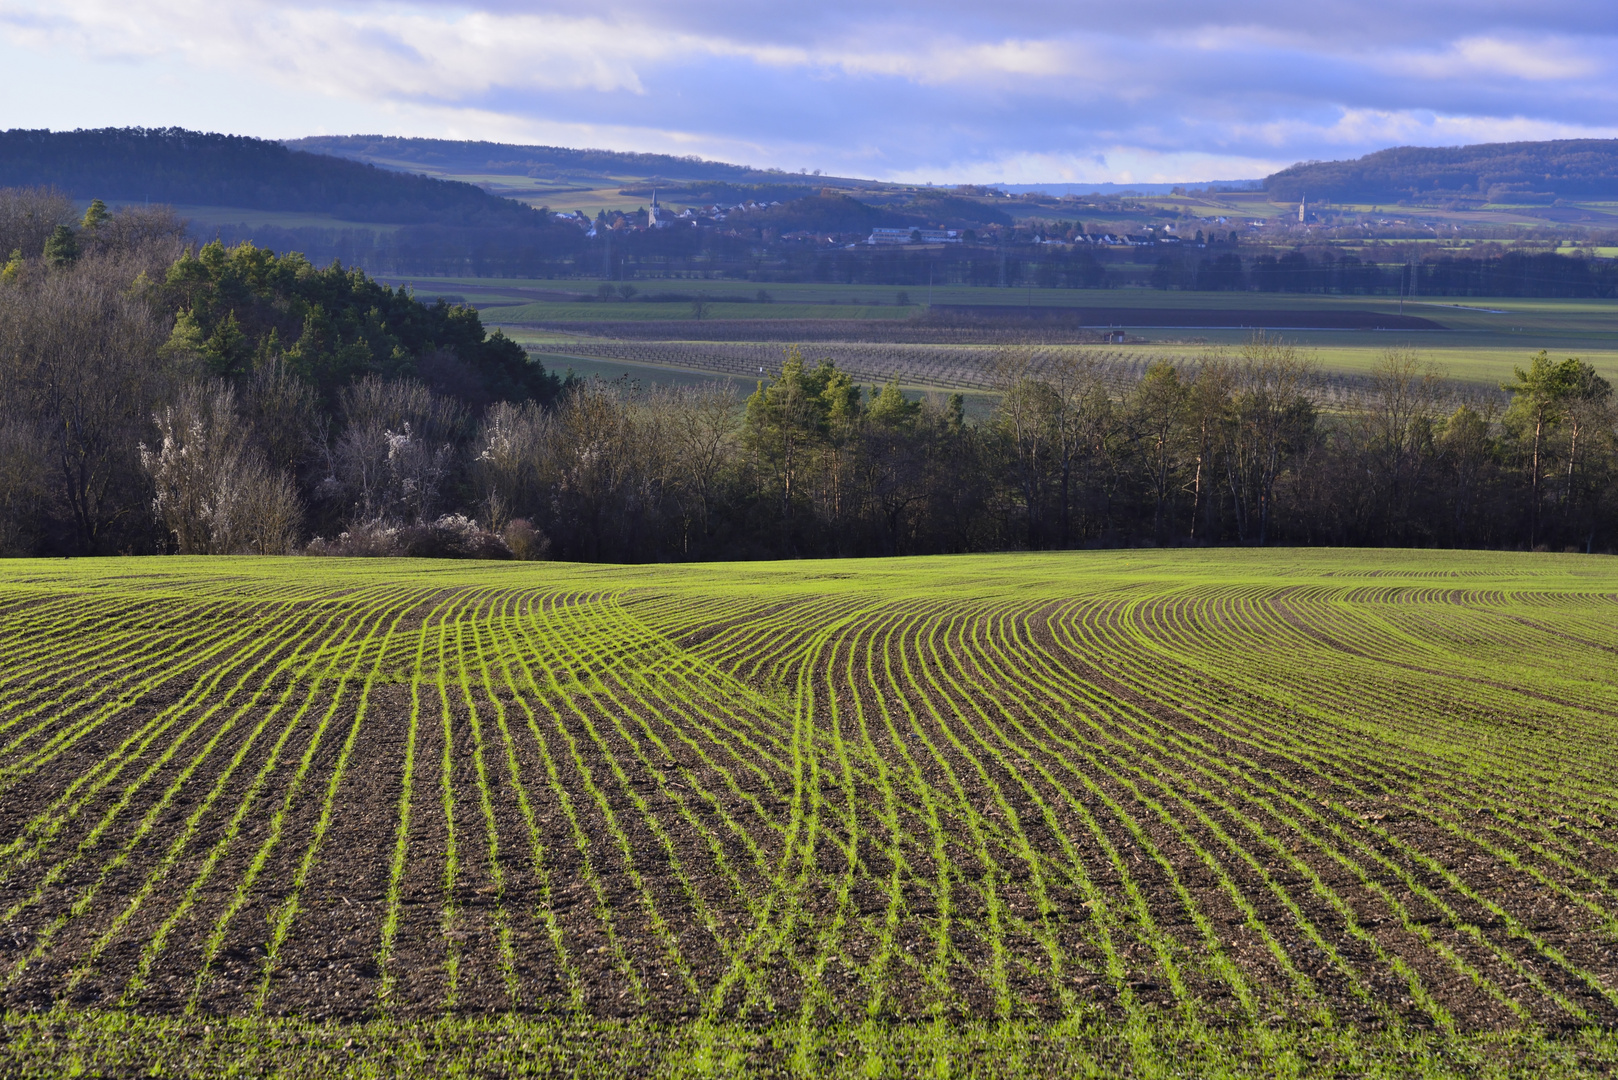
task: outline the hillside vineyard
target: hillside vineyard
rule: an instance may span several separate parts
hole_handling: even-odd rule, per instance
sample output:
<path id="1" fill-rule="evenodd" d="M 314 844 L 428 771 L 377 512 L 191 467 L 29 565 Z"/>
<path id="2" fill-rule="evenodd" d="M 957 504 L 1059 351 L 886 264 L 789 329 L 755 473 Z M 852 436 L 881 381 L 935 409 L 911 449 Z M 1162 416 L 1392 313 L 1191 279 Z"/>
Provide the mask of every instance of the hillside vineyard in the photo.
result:
<path id="1" fill-rule="evenodd" d="M 9 1009 L 98 1006 L 180 1018 L 300 1016 L 345 1021 L 499 1014 L 768 1026 L 807 1046 L 915 1021 L 1107 1022 L 1128 1047 L 1149 1047 L 1159 1018 L 1180 1025 L 1467 1033 L 1611 1026 L 1618 1018 L 1616 776 L 1618 567 L 1609 560 L 1552 555 L 1230 551 L 1078 554 L 640 568 L 300 559 L 12 563 L 0 571 L 0 983 Z"/>

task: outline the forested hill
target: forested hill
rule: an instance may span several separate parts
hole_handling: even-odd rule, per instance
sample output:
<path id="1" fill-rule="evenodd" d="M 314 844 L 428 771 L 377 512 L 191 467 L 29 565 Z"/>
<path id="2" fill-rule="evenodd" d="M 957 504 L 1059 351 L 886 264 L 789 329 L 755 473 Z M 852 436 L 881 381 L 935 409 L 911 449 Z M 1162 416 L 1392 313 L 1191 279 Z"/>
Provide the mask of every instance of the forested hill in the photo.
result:
<path id="1" fill-rule="evenodd" d="M 469 141 L 358 135 L 350 136 L 319 136 L 287 141 L 288 147 L 396 168 L 460 175 L 520 175 L 552 179 L 655 178 L 677 182 L 780 183 L 786 174 L 686 156 Z"/>
<path id="2" fill-rule="evenodd" d="M 1618 198 L 1618 141 L 1593 139 L 1486 144 L 1458 147 L 1400 147 L 1379 151 L 1351 161 L 1301 163 L 1267 177 L 1263 185 L 1272 198 L 1291 202 L 1303 197 L 1335 202 L 1428 201 L 1447 198 L 1472 199 L 1515 204 L 1548 204 L 1557 199 Z"/>
<path id="3" fill-rule="evenodd" d="M 295 150 L 275 141 L 185 130 L 128 128 L 59 132 L 18 129 L 0 132 L 0 187 L 53 186 L 79 198 L 129 202 L 139 201 L 329 214 L 348 221 L 492 227 L 542 223 L 542 215 L 514 201 L 494 196 L 473 185 L 399 172 L 328 155 Z"/>

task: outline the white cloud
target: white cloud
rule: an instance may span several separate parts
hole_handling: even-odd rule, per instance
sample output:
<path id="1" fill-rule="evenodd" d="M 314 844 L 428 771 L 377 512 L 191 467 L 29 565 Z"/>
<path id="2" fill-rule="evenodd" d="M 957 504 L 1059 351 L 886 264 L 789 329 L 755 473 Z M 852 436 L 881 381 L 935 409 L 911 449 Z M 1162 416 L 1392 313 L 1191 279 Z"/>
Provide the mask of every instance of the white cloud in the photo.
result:
<path id="1" fill-rule="evenodd" d="M 1604 66 L 1578 43 L 1551 38 L 1510 41 L 1490 36 L 1468 36 L 1454 41 L 1440 51 L 1392 53 L 1382 64 L 1386 69 L 1431 79 L 1478 78 L 1509 78 L 1538 82 L 1576 81 L 1598 74 Z"/>
<path id="2" fill-rule="evenodd" d="M 989 7 L 966 0 L 898 0 L 880 7 L 844 0 L 773 12 L 734 0 L 691 0 L 678 8 L 648 0 L 453 0 L 0 0 L 0 52 L 25 50 L 75 74 L 52 89 L 15 79 L 0 103 L 0 121 L 16 124 L 193 123 L 279 137 L 364 125 L 371 131 L 689 153 L 750 163 L 903 179 L 1056 182 L 1187 180 L 1261 175 L 1301 157 L 1348 156 L 1396 144 L 1613 135 L 1611 56 L 1618 16 L 1587 0 L 1434 0 L 1403 20 L 1390 0 L 1234 1 L 1219 5 L 1163 0 L 1106 6 L 1011 0 Z"/>
<path id="3" fill-rule="evenodd" d="M 1290 159 L 1271 159 L 1192 152 L 1154 152 L 1126 146 L 1112 146 L 1101 152 L 1012 153 L 992 158 L 954 162 L 943 168 L 907 170 L 890 177 L 898 182 L 923 183 L 934 181 L 977 183 L 1167 183 L 1195 180 L 1229 180 L 1261 178 L 1291 163 Z"/>
<path id="4" fill-rule="evenodd" d="M 222 4 L 182 0 L 57 0 L 50 20 L 21 18 L 27 7 L 15 1 L 0 10 L 0 22 L 16 38 L 39 46 L 66 45 L 101 57 L 156 57 L 176 53 L 190 63 L 217 69 L 250 70 L 279 81 L 315 86 L 331 93 L 378 98 L 460 99 L 503 87 L 642 92 L 637 64 L 710 50 L 707 42 L 685 35 L 657 32 L 641 23 L 623 27 L 603 18 L 544 15 L 502 15 L 473 11 L 435 15 L 398 6 L 358 10 L 285 6 L 261 2 Z"/>
<path id="5" fill-rule="evenodd" d="M 1000 81 L 1006 76 L 1042 79 L 1077 76 L 1083 52 L 1071 42 L 1008 39 L 990 43 L 937 38 L 913 38 L 904 43 L 909 48 L 868 51 L 852 44 L 848 49 L 826 49 L 807 54 L 809 61 L 824 66 L 834 66 L 850 73 L 897 76 L 923 84 L 958 82 Z"/>
<path id="6" fill-rule="evenodd" d="M 1332 123 L 1321 123 L 1302 118 L 1281 119 L 1257 125 L 1236 125 L 1228 132 L 1232 141 L 1259 143 L 1280 149 L 1301 145 L 1342 148 L 1346 152 L 1358 153 L 1361 147 L 1374 149 L 1397 145 L 1427 145 L 1440 146 L 1492 142 L 1618 137 L 1618 125 L 1589 126 L 1518 117 L 1445 116 L 1422 111 L 1343 109 Z"/>
<path id="7" fill-rule="evenodd" d="M 813 161 L 822 152 L 818 146 L 780 141 L 765 142 L 698 131 L 522 116 L 486 109 L 429 104 L 407 103 L 384 106 L 374 117 L 369 134 L 415 136 L 426 133 L 435 138 L 478 140 L 525 145 L 547 145 L 698 156 L 741 164 L 764 164 L 778 160 Z M 283 133 L 282 137 L 307 134 L 352 134 L 352 130 L 311 130 Z"/>
<path id="8" fill-rule="evenodd" d="M 502 88 L 644 92 L 642 67 L 707 57 L 738 59 L 769 67 L 837 69 L 850 74 L 896 76 L 922 84 L 1072 75 L 1081 55 L 1072 42 L 1006 38 L 991 42 L 966 40 L 936 31 L 908 34 L 881 48 L 870 48 L 870 38 L 854 33 L 844 43 L 815 47 L 751 42 L 714 33 L 687 33 L 643 20 L 552 14 L 511 14 L 466 10 L 436 14 L 409 5 L 383 4 L 355 9 L 285 5 L 253 0 L 225 5 L 194 0 L 56 0 L 46 14 L 27 0 L 0 1 L 0 28 L 37 47 L 65 45 L 99 57 L 153 58 L 175 52 L 191 63 L 234 70 L 253 69 L 273 78 L 366 97 L 456 100 Z"/>

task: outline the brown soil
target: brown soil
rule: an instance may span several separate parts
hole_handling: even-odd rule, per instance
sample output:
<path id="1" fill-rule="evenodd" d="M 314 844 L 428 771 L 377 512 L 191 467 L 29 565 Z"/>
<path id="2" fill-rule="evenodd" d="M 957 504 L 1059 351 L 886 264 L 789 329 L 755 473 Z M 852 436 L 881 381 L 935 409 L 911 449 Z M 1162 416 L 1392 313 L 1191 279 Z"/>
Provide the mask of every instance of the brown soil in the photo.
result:
<path id="1" fill-rule="evenodd" d="M 0 997 L 9 1008 L 115 1004 L 156 1013 L 295 1015 L 343 1019 L 572 1012 L 593 1016 L 807 1018 L 1061 1016 L 1065 1003 L 1189 1013 L 1219 1026 L 1268 1018 L 1484 1029 L 1618 1022 L 1611 986 L 1618 964 L 1608 914 L 1618 910 L 1616 824 L 1583 807 L 1575 836 L 1527 815 L 1540 793 L 1498 795 L 1497 778 L 1471 776 L 1444 757 L 1300 719 L 1280 689 L 1177 666 L 1147 651 L 1092 655 L 1067 643 L 1054 605 L 1020 612 L 1009 643 L 977 628 L 986 611 L 966 602 L 944 611 L 897 607 L 831 638 L 811 670 L 814 711 L 795 750 L 790 722 L 743 693 L 703 690 L 637 647 L 622 654 L 553 649 L 545 635 L 450 640 L 441 699 L 434 650 L 425 682 L 379 681 L 358 713 L 364 663 L 342 690 L 329 678 L 301 719 L 269 709 L 286 688 L 300 704 L 308 676 L 248 679 L 239 700 L 259 695 L 206 754 L 201 749 L 234 711 L 222 709 L 146 776 L 196 714 L 188 710 L 99 790 L 51 809 L 73 779 L 109 769 L 118 746 L 209 672 L 153 687 L 11 784 L 0 804 L 0 845 L 22 836 L 19 851 L 0 855 Z M 1278 598 L 1271 608 L 1306 648 L 1364 665 L 1366 700 L 1415 670 L 1354 652 Z M 841 609 L 809 597 L 760 608 L 801 636 Z M 390 902 L 411 710 L 418 712 L 403 872 Z M 735 662 L 718 617 L 692 622 L 681 644 L 696 663 L 711 644 Z M 569 677 L 563 693 L 504 683 L 504 670 L 529 663 Z M 528 613 L 563 628 L 605 606 L 577 597 Z M 1502 709 L 1498 683 L 1448 681 L 1453 700 Z M 462 687 L 457 644 L 490 657 L 494 691 L 474 662 Z M 1143 607 L 1129 633 L 1160 634 L 1175 615 Z M 295 902 L 296 916 L 273 958 L 273 922 Z M 58 722 L 73 725 L 84 697 L 67 696 Z M 758 692 L 778 701 L 782 684 L 759 675 Z M 406 633 L 437 633 L 418 609 Z M 415 656 L 396 643 L 383 672 Z M 340 780 L 335 770 L 351 730 L 354 747 Z M 278 761 L 253 787 L 288 724 Z M 330 795 L 329 829 L 310 847 Z M 791 627 L 791 604 L 818 615 Z M 244 669 L 225 657 L 226 686 Z"/>

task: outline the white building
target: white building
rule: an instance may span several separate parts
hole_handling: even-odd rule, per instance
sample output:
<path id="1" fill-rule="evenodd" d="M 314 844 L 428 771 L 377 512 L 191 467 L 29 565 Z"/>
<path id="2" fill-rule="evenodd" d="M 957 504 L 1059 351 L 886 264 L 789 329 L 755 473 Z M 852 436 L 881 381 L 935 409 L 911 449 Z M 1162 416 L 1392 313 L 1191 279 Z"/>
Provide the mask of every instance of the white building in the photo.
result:
<path id="1" fill-rule="evenodd" d="M 873 229 L 866 242 L 869 245 L 899 245 L 915 243 L 961 243 L 961 238 L 958 230 L 920 229 L 879 227 Z"/>
<path id="2" fill-rule="evenodd" d="M 649 228 L 665 228 L 673 222 L 670 216 L 660 205 L 654 188 L 654 191 L 648 212 L 647 224 Z"/>

